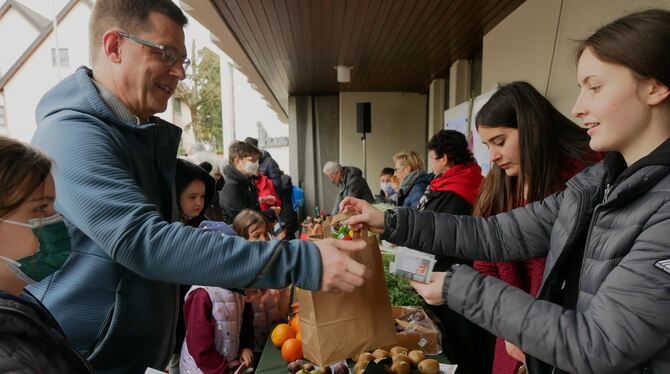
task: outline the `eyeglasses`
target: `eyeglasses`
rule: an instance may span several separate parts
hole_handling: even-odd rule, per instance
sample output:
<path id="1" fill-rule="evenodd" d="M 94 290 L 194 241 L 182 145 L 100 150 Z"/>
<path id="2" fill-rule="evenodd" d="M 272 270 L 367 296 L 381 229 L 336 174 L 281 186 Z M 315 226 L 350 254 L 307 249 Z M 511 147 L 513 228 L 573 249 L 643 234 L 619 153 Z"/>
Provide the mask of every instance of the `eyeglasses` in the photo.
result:
<path id="1" fill-rule="evenodd" d="M 162 51 L 162 55 L 161 59 L 163 64 L 168 67 L 173 67 L 179 61 L 183 67 L 184 71 L 186 71 L 190 65 L 191 61 L 188 57 L 184 56 L 180 56 L 174 48 L 170 47 L 143 39 L 137 37 L 121 31 L 122 32 L 117 32 L 119 36 L 132 40 L 139 44 L 154 48 Z"/>

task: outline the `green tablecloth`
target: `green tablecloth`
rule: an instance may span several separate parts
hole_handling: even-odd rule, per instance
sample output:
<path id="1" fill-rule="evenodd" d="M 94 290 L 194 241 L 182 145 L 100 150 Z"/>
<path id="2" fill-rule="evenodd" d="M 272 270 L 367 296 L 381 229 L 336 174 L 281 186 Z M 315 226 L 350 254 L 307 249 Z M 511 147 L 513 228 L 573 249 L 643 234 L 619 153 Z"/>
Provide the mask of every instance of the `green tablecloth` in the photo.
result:
<path id="1" fill-rule="evenodd" d="M 282 359 L 280 349 L 274 346 L 270 340 L 268 340 L 265 346 L 259 363 L 256 369 L 256 373 L 261 374 L 288 374 L 287 366 L 287 362 Z M 438 355 L 426 356 L 428 358 L 432 358 L 437 360 L 441 363 L 449 364 L 447 357 L 442 354 Z M 349 363 L 351 368 L 351 362 L 347 362 Z M 418 372 L 415 368 L 414 372 Z"/>

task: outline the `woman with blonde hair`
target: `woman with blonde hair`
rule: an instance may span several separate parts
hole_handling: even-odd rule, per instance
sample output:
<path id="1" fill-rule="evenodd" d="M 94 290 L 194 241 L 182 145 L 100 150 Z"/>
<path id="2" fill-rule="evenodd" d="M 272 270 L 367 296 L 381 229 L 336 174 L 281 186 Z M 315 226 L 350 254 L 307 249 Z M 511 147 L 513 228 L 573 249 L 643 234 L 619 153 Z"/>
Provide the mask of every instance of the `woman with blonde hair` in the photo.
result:
<path id="1" fill-rule="evenodd" d="M 397 205 L 410 208 L 417 208 L 420 200 L 429 184 L 431 177 L 425 170 L 423 159 L 416 151 L 403 151 L 396 153 L 393 157 L 395 175 L 393 176 L 397 177 L 400 183 L 397 200 Z"/>

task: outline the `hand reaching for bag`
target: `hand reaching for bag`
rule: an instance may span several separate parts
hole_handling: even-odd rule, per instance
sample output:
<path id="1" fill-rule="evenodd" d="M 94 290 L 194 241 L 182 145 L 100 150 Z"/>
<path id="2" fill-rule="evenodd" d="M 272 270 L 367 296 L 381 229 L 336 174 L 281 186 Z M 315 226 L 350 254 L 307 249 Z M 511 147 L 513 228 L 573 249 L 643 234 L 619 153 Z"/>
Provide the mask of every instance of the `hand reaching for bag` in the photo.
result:
<path id="1" fill-rule="evenodd" d="M 355 288 L 364 284 L 365 280 L 370 278 L 370 270 L 363 265 L 355 261 L 342 252 L 349 251 L 359 251 L 365 249 L 367 244 L 362 240 L 346 241 L 329 238 L 313 242 L 320 250 L 322 262 L 322 272 L 321 291 L 336 292 L 352 292 Z"/>
<path id="2" fill-rule="evenodd" d="M 377 233 L 382 233 L 384 230 L 384 213 L 374 207 L 369 203 L 367 201 L 350 197 L 346 197 L 340 204 L 339 208 L 341 212 L 354 212 L 358 214 L 344 221 L 343 223 L 350 226 L 354 231 L 360 231 L 363 224 L 368 224 L 368 230 Z"/>
<path id="3" fill-rule="evenodd" d="M 410 281 L 410 285 L 416 290 L 419 295 L 423 297 L 427 304 L 432 305 L 440 305 L 444 304 L 444 301 L 442 291 L 446 273 L 444 272 L 432 272 L 431 279 L 430 283 L 425 283 L 414 281 Z"/>

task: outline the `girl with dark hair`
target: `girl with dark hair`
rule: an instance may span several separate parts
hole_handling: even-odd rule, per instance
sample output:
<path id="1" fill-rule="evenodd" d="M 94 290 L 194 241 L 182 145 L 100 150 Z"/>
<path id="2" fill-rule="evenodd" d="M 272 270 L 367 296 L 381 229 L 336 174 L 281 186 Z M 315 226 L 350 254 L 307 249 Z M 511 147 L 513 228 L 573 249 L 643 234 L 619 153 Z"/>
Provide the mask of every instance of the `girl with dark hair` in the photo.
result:
<path id="1" fill-rule="evenodd" d="M 183 159 L 177 159 L 175 177 L 175 186 L 179 212 L 180 221 L 186 225 L 196 228 L 204 221 L 208 219 L 204 214 L 213 199 L 215 194 L 215 179 L 202 167 Z M 179 286 L 179 314 L 175 332 L 176 342 L 184 341 L 186 329 L 183 310 L 185 297 L 191 286 L 183 284 Z M 173 354 L 167 367 L 170 374 L 179 373 L 180 355 L 183 346 L 179 343 L 174 346 Z"/>
<path id="2" fill-rule="evenodd" d="M 526 82 L 513 82 L 499 88 L 479 111 L 475 121 L 480 137 L 489 150 L 492 167 L 484 182 L 475 207 L 475 215 L 487 217 L 540 200 L 564 188 L 568 179 L 595 160 L 594 155 L 588 145 L 589 138 L 585 129 L 579 127 L 556 110 L 533 86 Z M 482 273 L 496 277 L 535 296 L 541 287 L 546 257 L 538 257 L 516 262 L 498 262 L 474 261 L 474 268 Z M 493 366 L 493 374 L 515 374 L 523 361 L 523 354 L 510 344 L 497 338 Z"/>
<path id="3" fill-rule="evenodd" d="M 175 185 L 181 221 L 185 224 L 194 227 L 198 227 L 202 221 L 206 220 L 205 213 L 206 209 L 214 198 L 215 192 L 215 179 L 204 169 L 200 166 L 182 159 L 177 159 Z"/>
<path id="4" fill-rule="evenodd" d="M 450 308 L 520 348 L 526 355 L 526 367 L 531 374 L 586 373 L 670 373 L 670 238 L 670 61 L 670 11 L 653 9 L 625 16 L 601 28 L 583 42 L 578 51 L 577 81 L 581 90 L 572 112 L 588 129 L 590 149 L 607 153 L 602 161 L 571 178 L 565 188 L 539 201 L 488 218 L 449 215 L 400 208 L 383 214 L 364 202 L 353 199 L 344 200 L 340 208 L 362 212 L 345 222 L 356 227 L 364 222 L 392 243 L 456 257 L 494 261 L 515 261 L 547 256 L 543 282 L 536 297 L 493 277 L 488 277 L 465 265 L 434 273 L 429 284 L 411 283 L 430 304 L 447 303 Z M 538 187 L 522 183 L 523 197 L 530 200 Z"/>
<path id="5" fill-rule="evenodd" d="M 62 267 L 70 254 L 70 238 L 62 218 L 54 209 L 55 189 L 51 171 L 51 160 L 38 150 L 17 141 L 0 136 L 0 184 L 3 188 L 0 192 L 0 372 L 45 373 L 92 373 L 93 369 L 76 351 L 67 340 L 57 322 L 40 302 L 23 288 L 27 285 L 41 281 Z"/>

